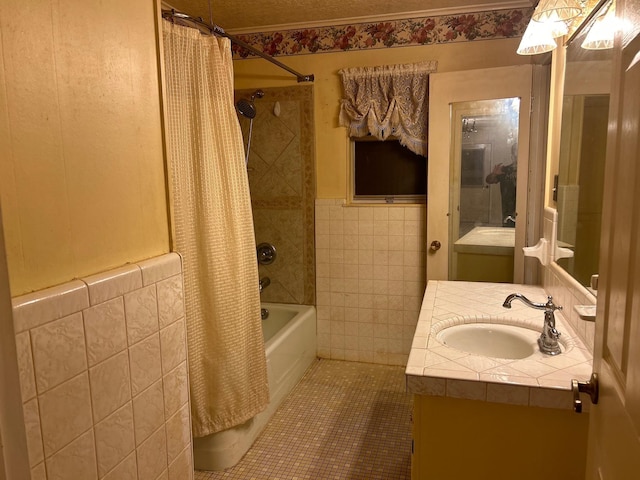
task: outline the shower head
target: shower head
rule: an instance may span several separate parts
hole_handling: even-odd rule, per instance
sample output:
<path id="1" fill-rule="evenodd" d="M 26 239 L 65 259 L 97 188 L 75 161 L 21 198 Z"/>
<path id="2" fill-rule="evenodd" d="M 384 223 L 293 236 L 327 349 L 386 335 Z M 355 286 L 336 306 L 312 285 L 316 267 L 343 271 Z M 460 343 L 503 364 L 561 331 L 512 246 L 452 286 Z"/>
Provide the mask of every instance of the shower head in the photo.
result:
<path id="1" fill-rule="evenodd" d="M 251 119 L 255 118 L 256 114 L 256 108 L 254 102 L 255 98 L 262 98 L 265 94 L 263 90 L 258 89 L 251 95 L 250 99 L 242 98 L 236 103 L 236 108 L 241 115 L 247 118 Z"/>
<path id="2" fill-rule="evenodd" d="M 243 116 L 247 118 L 251 119 L 255 118 L 257 112 L 253 101 L 249 100 L 245 98 L 241 98 L 236 104 L 236 108 L 239 113 Z"/>

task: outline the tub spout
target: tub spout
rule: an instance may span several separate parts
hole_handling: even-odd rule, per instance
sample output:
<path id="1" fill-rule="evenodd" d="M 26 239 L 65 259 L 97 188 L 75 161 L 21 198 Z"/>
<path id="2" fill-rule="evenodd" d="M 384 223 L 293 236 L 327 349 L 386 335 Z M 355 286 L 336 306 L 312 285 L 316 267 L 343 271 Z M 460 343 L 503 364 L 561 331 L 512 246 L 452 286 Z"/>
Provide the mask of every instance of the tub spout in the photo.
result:
<path id="1" fill-rule="evenodd" d="M 259 292 L 262 293 L 263 289 L 270 285 L 271 282 L 269 277 L 264 277 L 259 280 Z"/>

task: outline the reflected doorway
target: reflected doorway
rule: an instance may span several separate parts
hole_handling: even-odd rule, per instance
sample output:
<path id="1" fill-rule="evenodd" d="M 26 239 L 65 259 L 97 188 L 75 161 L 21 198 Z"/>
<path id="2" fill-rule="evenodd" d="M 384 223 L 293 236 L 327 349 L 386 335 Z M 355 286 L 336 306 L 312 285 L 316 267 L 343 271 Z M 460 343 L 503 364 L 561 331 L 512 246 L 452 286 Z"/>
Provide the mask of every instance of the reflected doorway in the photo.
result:
<path id="1" fill-rule="evenodd" d="M 518 173 L 518 145 L 520 98 L 511 98 L 451 103 L 452 138 L 450 157 L 451 182 L 450 186 L 449 227 L 449 280 L 500 282 L 514 283 L 514 259 L 516 230 L 525 227 L 519 223 L 516 205 L 516 188 Z M 527 218 L 523 215 L 522 222 Z"/>

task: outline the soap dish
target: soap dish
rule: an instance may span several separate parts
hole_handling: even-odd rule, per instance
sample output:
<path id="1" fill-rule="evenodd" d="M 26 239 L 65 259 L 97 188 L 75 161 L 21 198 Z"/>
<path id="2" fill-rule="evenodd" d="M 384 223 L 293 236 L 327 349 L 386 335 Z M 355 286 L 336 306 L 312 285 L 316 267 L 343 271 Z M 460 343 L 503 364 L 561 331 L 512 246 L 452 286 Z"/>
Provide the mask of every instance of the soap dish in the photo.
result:
<path id="1" fill-rule="evenodd" d="M 578 314 L 582 320 L 593 322 L 595 322 L 596 316 L 596 305 L 574 305 L 574 309 Z"/>

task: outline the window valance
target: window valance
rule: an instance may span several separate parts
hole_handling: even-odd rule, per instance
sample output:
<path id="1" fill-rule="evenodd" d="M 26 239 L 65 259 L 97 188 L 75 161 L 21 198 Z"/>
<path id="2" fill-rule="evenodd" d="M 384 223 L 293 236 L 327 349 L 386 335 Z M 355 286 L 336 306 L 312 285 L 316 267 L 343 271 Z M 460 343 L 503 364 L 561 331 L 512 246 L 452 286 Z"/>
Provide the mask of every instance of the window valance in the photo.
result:
<path id="1" fill-rule="evenodd" d="M 349 135 L 353 137 L 362 137 L 370 134 L 381 140 L 393 136 L 399 139 L 400 143 L 415 153 L 423 156 L 427 156 L 428 88 L 428 76 L 437 70 L 437 61 L 429 61 L 420 63 L 369 67 L 359 67 L 340 70 L 344 92 L 344 97 L 341 101 L 339 121 L 341 126 L 349 127 Z"/>

